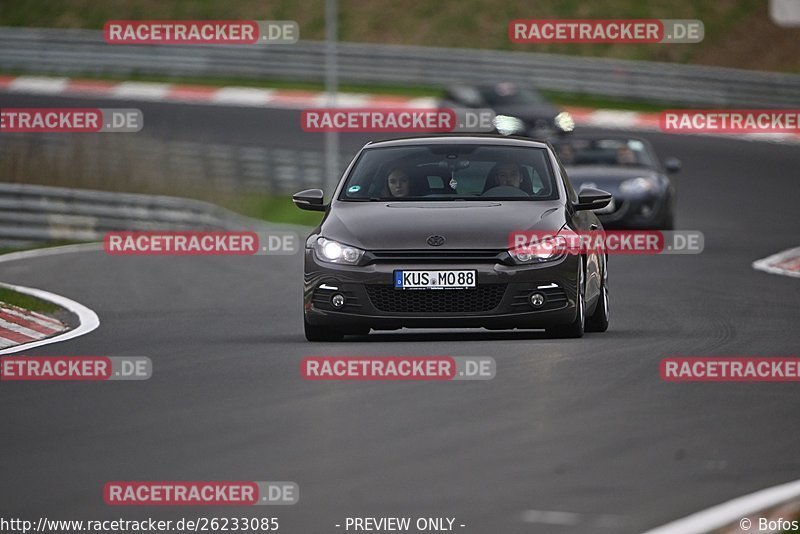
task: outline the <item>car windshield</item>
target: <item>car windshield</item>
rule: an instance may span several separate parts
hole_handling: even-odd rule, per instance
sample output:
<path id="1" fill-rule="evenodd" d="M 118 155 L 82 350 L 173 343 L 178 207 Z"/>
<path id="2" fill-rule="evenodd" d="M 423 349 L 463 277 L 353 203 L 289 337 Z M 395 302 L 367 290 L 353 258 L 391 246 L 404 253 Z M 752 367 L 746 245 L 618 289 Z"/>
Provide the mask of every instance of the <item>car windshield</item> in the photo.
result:
<path id="1" fill-rule="evenodd" d="M 654 168 L 655 164 L 643 141 L 636 139 L 584 139 L 574 138 L 557 143 L 556 150 L 559 158 L 563 164 L 568 166 L 591 165 L 634 166 Z"/>
<path id="2" fill-rule="evenodd" d="M 612 165 L 655 168 L 655 163 L 643 141 L 636 139 L 586 139 L 572 138 L 558 143 L 555 148 L 559 158 L 564 165 Z"/>
<path id="3" fill-rule="evenodd" d="M 481 89 L 481 93 L 486 102 L 491 106 L 536 104 L 540 104 L 544 102 L 543 97 L 533 90 L 519 87 L 514 84 L 508 83 L 502 83 L 490 88 Z"/>
<path id="4" fill-rule="evenodd" d="M 559 198 L 546 148 L 469 144 L 437 145 L 372 148 L 365 149 L 348 177 L 339 199 L 357 201 L 481 200 L 492 199 L 517 200 L 553 200 Z"/>

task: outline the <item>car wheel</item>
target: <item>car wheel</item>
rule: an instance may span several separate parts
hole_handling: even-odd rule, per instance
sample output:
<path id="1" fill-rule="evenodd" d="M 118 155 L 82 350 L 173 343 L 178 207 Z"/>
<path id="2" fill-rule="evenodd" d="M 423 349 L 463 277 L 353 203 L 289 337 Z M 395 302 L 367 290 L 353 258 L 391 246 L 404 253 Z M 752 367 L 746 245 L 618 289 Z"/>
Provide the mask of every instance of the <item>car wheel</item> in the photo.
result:
<path id="1" fill-rule="evenodd" d="M 667 211 L 664 215 L 659 226 L 661 230 L 669 231 L 674 230 L 675 224 L 675 216 L 674 214 L 675 210 L 674 206 L 671 202 Z"/>
<path id="2" fill-rule="evenodd" d="M 313 325 L 309 323 L 304 319 L 304 331 L 306 339 L 311 342 L 334 341 L 341 341 L 343 338 L 343 334 L 339 331 L 333 328 L 334 327 Z"/>
<path id="3" fill-rule="evenodd" d="M 560 325 L 552 327 L 546 329 L 547 334 L 559 338 L 582 338 L 584 333 L 585 313 L 584 284 L 584 271 L 583 264 L 581 264 L 578 282 L 578 308 L 575 319 L 572 323 L 565 325 Z"/>
<path id="4" fill-rule="evenodd" d="M 607 286 L 607 269 L 604 273 L 600 296 L 594 312 L 591 316 L 587 318 L 585 325 L 585 331 L 590 332 L 604 332 L 608 329 L 609 321 L 609 302 Z"/>

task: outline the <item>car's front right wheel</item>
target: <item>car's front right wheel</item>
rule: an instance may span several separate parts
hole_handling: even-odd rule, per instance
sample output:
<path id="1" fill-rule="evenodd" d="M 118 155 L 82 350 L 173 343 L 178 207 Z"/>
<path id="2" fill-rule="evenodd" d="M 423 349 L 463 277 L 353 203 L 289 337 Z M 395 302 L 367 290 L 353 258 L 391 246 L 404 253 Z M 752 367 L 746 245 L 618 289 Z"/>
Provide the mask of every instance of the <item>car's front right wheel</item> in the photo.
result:
<path id="1" fill-rule="evenodd" d="M 332 327 L 315 325 L 311 324 L 304 318 L 304 332 L 307 340 L 313 342 L 336 341 L 341 341 L 344 336 L 341 330 L 337 330 Z"/>
<path id="2" fill-rule="evenodd" d="M 582 338 L 584 333 L 585 313 L 584 280 L 584 268 L 581 264 L 579 271 L 577 299 L 576 300 L 577 307 L 575 320 L 571 323 L 566 325 L 559 325 L 547 328 L 546 333 L 551 336 L 559 338 Z"/>
<path id="3" fill-rule="evenodd" d="M 601 292 L 594 313 L 586 319 L 585 327 L 585 331 L 590 332 L 604 332 L 608 329 L 609 321 L 609 309 L 608 292 L 606 282 L 604 281 L 601 288 Z"/>

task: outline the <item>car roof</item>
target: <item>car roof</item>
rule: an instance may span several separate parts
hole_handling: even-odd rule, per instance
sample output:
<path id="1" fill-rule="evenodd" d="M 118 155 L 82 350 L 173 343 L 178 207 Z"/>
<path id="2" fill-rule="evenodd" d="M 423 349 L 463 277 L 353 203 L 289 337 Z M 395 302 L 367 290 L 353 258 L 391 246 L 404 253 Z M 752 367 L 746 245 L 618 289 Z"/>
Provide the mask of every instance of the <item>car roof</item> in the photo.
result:
<path id="1" fill-rule="evenodd" d="M 621 141 L 626 140 L 633 140 L 640 141 L 646 144 L 651 144 L 647 139 L 633 135 L 613 134 L 590 133 L 586 134 L 581 133 L 577 134 L 574 133 L 569 136 L 558 140 L 555 144 L 562 142 L 568 142 L 576 140 L 596 141 L 599 140 L 617 140 Z"/>
<path id="2" fill-rule="evenodd" d="M 501 136 L 488 134 L 484 135 L 466 134 L 468 135 L 449 135 L 434 135 L 418 136 L 378 141 L 367 143 L 364 148 L 392 147 L 405 146 L 428 145 L 467 144 L 478 144 L 498 146 L 517 146 L 533 148 L 547 148 L 548 144 L 543 141 L 539 141 L 527 138 Z"/>

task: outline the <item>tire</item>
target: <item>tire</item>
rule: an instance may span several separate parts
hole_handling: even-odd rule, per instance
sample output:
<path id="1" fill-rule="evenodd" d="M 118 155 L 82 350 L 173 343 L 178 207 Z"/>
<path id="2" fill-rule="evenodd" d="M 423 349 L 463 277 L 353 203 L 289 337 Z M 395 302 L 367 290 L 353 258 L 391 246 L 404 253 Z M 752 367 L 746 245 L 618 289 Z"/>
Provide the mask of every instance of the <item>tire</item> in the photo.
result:
<path id="1" fill-rule="evenodd" d="M 584 331 L 584 324 L 586 319 L 585 315 L 584 288 L 584 270 L 583 263 L 581 263 L 578 285 L 578 308 L 575 319 L 572 323 L 565 325 L 560 325 L 547 328 L 546 333 L 552 337 L 561 338 L 579 338 L 583 337 Z"/>
<path id="2" fill-rule="evenodd" d="M 601 293 L 594 313 L 586 319 L 585 328 L 585 332 L 604 332 L 608 329 L 609 321 L 609 303 L 607 285 L 607 265 L 606 263 L 601 289 Z"/>
<path id="3" fill-rule="evenodd" d="M 334 327 L 313 325 L 309 323 L 304 319 L 304 331 L 306 339 L 311 342 L 326 342 L 341 341 L 344 337 L 340 330 L 337 331 Z"/>
<path id="4" fill-rule="evenodd" d="M 674 230 L 675 225 L 674 220 L 674 215 L 670 211 L 664 218 L 660 225 L 660 229 L 665 231 L 669 231 Z"/>
<path id="5" fill-rule="evenodd" d="M 674 202 L 670 201 L 667 211 L 662 218 L 659 227 L 660 230 L 669 231 L 674 230 L 675 224 L 675 209 Z"/>
<path id="6" fill-rule="evenodd" d="M 345 330 L 344 333 L 346 335 L 361 336 L 365 336 L 369 334 L 371 330 L 369 327 L 353 327 Z"/>

